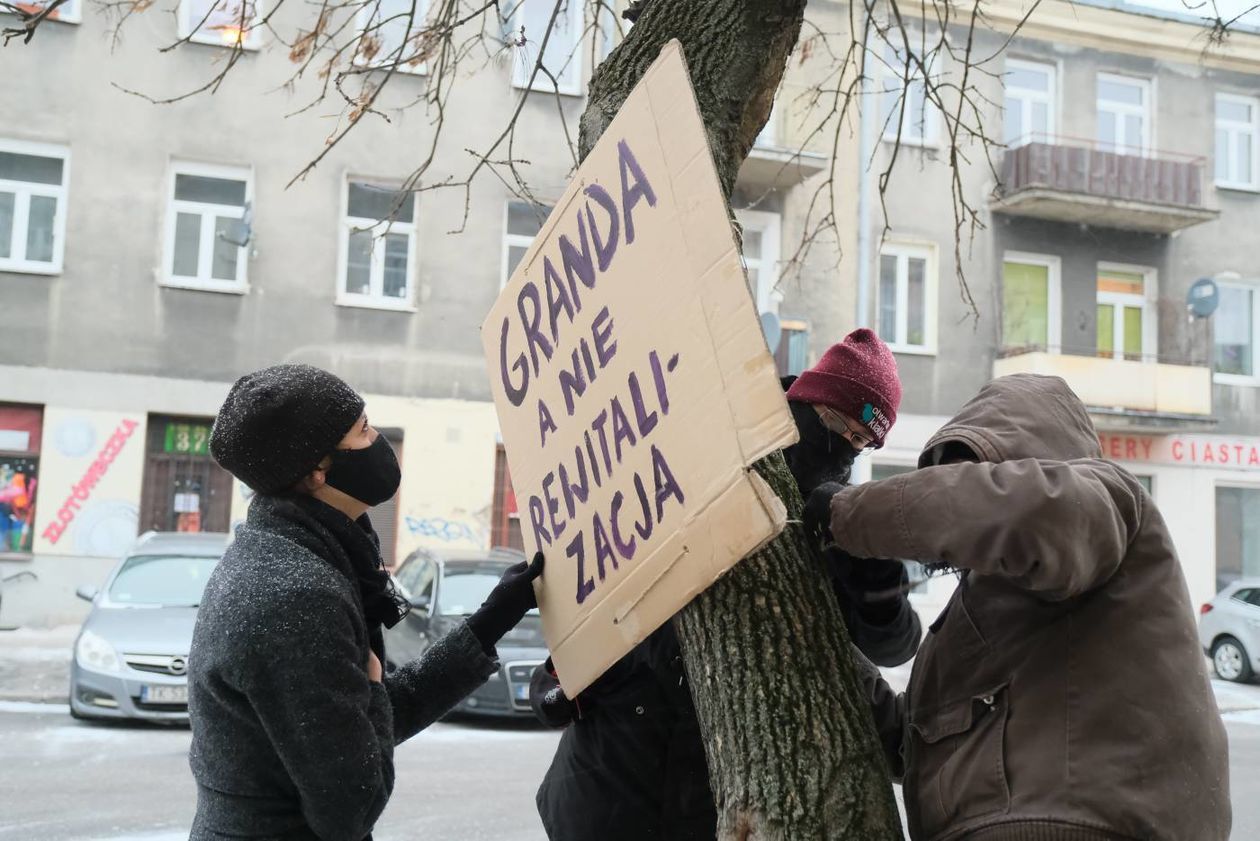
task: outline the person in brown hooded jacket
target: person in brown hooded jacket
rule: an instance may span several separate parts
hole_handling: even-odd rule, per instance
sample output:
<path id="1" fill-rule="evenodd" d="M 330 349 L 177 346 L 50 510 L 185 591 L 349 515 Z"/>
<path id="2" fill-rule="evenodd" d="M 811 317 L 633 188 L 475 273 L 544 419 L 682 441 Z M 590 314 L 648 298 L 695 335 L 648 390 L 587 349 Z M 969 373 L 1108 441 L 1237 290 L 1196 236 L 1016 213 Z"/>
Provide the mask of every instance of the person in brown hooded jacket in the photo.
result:
<path id="1" fill-rule="evenodd" d="M 1169 532 L 1157 508 L 1136 478 L 1102 457 L 1097 435 L 1083 404 L 1060 378 L 1017 374 L 992 381 L 928 442 L 916 472 L 848 488 L 818 488 L 808 502 L 806 519 L 828 524 L 836 545 L 856 557 L 912 559 L 959 570 L 960 584 L 919 650 L 906 694 L 896 696 L 858 652 L 877 724 L 895 777 L 902 779 L 911 840 L 926 841 L 1227 841 L 1231 825 L 1226 734 L 1209 685 L 1187 586 Z"/>

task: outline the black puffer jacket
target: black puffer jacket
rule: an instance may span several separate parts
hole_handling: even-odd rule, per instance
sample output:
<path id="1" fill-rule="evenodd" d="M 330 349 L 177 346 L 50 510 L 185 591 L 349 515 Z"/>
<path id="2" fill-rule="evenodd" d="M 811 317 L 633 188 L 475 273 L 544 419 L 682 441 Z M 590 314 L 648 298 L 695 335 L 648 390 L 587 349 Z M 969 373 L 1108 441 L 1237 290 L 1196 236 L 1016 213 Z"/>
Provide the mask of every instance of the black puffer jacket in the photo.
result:
<path id="1" fill-rule="evenodd" d="M 686 681 L 677 637 L 670 622 L 661 627 L 578 696 L 574 720 L 566 730 L 535 800 L 550 841 L 710 841 L 716 836 L 716 812 L 708 779 L 707 763 L 694 706 Z M 869 658 L 887 666 L 903 663 L 914 654 L 921 636 L 920 622 L 904 594 L 907 578 L 899 562 L 865 561 L 858 565 L 833 553 L 828 559 L 834 588 L 851 637 Z M 546 663 L 534 672 L 530 698 L 540 719 L 547 721 L 542 699 L 559 685 Z"/>
<path id="2" fill-rule="evenodd" d="M 359 841 L 368 836 L 394 788 L 393 748 L 441 716 L 498 669 L 465 623 L 381 684 L 369 681 L 366 670 L 370 648 L 384 661 L 380 629 L 367 623 L 351 553 L 367 553 L 370 562 L 380 562 L 371 533 L 314 500 L 257 496 L 246 521 L 208 583 L 200 608 L 189 660 L 190 715 L 192 727 L 190 762 L 199 792 L 191 838 Z"/>

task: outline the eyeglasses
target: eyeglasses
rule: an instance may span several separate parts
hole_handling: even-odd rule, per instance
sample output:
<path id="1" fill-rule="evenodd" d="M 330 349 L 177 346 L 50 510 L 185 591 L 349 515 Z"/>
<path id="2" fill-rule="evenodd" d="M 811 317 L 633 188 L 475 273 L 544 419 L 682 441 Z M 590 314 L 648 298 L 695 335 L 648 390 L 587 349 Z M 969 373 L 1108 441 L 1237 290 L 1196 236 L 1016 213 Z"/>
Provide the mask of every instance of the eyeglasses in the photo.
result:
<path id="1" fill-rule="evenodd" d="M 874 446 L 875 439 L 865 427 L 854 427 L 847 417 L 828 406 L 815 403 L 815 409 L 824 427 L 845 439 L 856 450 L 861 451 Z"/>

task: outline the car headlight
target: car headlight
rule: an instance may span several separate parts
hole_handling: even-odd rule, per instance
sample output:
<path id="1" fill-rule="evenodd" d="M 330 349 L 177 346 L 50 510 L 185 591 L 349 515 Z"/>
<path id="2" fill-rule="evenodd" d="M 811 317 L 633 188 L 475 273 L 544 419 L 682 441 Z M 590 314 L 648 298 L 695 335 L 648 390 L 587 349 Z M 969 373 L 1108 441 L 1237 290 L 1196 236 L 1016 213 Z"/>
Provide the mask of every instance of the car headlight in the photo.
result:
<path id="1" fill-rule="evenodd" d="M 120 661 L 114 648 L 102 637 L 91 631 L 83 631 L 76 645 L 76 659 L 80 666 L 94 671 L 112 673 L 120 671 Z"/>

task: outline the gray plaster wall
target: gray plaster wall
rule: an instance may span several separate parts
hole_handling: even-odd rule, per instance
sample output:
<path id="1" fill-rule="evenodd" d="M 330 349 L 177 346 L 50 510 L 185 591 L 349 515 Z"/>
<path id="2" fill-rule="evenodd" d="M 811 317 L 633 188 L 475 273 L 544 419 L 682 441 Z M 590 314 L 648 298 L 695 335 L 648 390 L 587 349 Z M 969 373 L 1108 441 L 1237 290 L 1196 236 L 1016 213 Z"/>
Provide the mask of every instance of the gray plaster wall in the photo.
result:
<path id="1" fill-rule="evenodd" d="M 184 93 L 215 74 L 226 50 L 192 43 L 165 55 L 156 48 L 175 39 L 174 21 L 154 10 L 131 23 L 119 48 L 111 53 L 105 22 L 89 4 L 83 25 L 47 25 L 24 51 L 5 51 L 0 63 L 33 62 L 42 67 L 38 84 L 11 87 L 0 109 L 5 136 L 69 145 L 71 161 L 64 273 L 53 277 L 0 273 L 0 292 L 12 338 L 1 353 L 7 364 L 166 375 L 221 381 L 278 361 L 303 361 L 333 367 L 365 391 L 485 399 L 487 391 L 478 335 L 480 318 L 497 294 L 506 188 L 493 178 L 479 178 L 468 196 L 469 215 L 459 237 L 446 233 L 461 226 L 466 197 L 461 189 L 424 193 L 419 197 L 416 313 L 335 306 L 343 182 L 348 175 L 389 180 L 409 172 L 423 157 L 435 131 L 423 107 L 398 108 L 423 93 L 428 79 L 404 74 L 393 78 L 382 109 L 391 121 L 370 116 L 306 178 L 286 187 L 340 121 L 335 97 L 299 116 L 285 116 L 307 102 L 313 92 L 310 78 L 290 93 L 278 88 L 293 70 L 280 43 L 246 56 L 218 92 L 159 107 L 116 89 L 115 84 L 158 96 Z M 249 167 L 253 172 L 255 224 L 248 269 L 250 292 L 242 295 L 172 289 L 158 285 L 171 159 Z M 472 163 L 462 148 L 484 144 L 489 127 L 514 104 L 509 64 L 501 62 L 464 81 L 467 103 L 449 113 L 446 130 L 463 141 L 435 162 L 435 173 L 459 177 Z M 543 198 L 558 197 L 571 167 L 555 117 L 556 102 L 540 98 L 525 105 L 517 154 L 535 163 L 527 171 Z M 282 10 L 280 27 L 296 25 L 300 6 Z M 581 98 L 565 97 L 562 105 L 571 120 L 582 106 Z"/>
<path id="2" fill-rule="evenodd" d="M 877 213 L 872 227 L 877 239 L 886 220 L 891 238 L 925 239 L 935 244 L 939 255 L 939 338 L 936 356 L 897 356 L 905 393 L 902 412 L 950 415 L 991 376 L 993 360 L 1000 349 L 1001 265 L 1006 250 L 1058 255 L 1062 262 L 1063 315 L 1061 340 L 1065 350 L 1089 351 L 1096 346 L 1095 270 L 1100 261 L 1155 267 L 1159 277 L 1159 354 L 1162 362 L 1210 365 L 1212 350 L 1211 322 L 1188 320 L 1184 303 L 1189 286 L 1198 278 L 1228 272 L 1244 279 L 1260 279 L 1260 194 L 1214 187 L 1214 96 L 1217 91 L 1260 95 L 1260 77 L 1019 37 L 990 68 L 994 77 L 972 77 L 981 95 L 994 103 L 987 116 L 987 133 L 1001 138 L 1001 66 L 1007 56 L 1053 63 L 1058 67 L 1059 109 L 1057 135 L 1090 142 L 1096 133 L 1096 74 L 1113 73 L 1152 78 L 1154 102 L 1153 147 L 1162 152 L 1203 158 L 1205 205 L 1222 211 L 1219 219 L 1167 236 L 1003 216 L 986 210 L 997 181 L 975 142 L 963 145 L 971 161 L 962 174 L 965 196 L 981 210 L 979 231 L 963 230 L 960 263 L 978 314 L 966 304 L 956 273 L 954 217 L 949 204 L 949 173 L 943 150 L 902 147 L 885 198 L 887 215 Z M 1214 390 L 1214 410 L 1221 432 L 1260 433 L 1260 387 L 1217 384 Z M 889 160 L 891 145 L 882 142 L 872 169 L 878 174 Z M 977 44 L 976 55 L 997 51 L 1001 43 L 988 36 Z M 998 150 L 992 162 L 1000 173 L 1002 152 Z"/>

